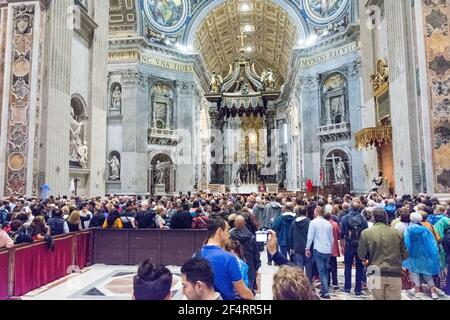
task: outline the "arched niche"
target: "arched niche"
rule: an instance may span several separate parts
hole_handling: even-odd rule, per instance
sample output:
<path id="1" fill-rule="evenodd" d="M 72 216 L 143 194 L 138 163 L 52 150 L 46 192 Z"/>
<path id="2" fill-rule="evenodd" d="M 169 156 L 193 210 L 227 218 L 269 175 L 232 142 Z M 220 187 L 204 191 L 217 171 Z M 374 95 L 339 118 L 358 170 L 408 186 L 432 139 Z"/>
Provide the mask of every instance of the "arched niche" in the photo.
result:
<path id="1" fill-rule="evenodd" d="M 72 96 L 71 100 L 70 132 L 69 156 L 70 166 L 74 168 L 88 169 L 88 150 L 87 127 L 88 115 L 85 101 L 81 95 L 76 94 Z"/>
<path id="2" fill-rule="evenodd" d="M 122 160 L 121 158 L 121 154 L 117 151 L 112 151 L 109 153 L 108 160 L 108 171 L 107 169 L 108 175 L 108 180 L 111 181 L 120 181 L 121 167 Z"/>
<path id="3" fill-rule="evenodd" d="M 321 126 L 337 125 L 342 123 L 346 123 L 349 121 L 348 94 L 348 84 L 346 76 L 339 72 L 335 72 L 325 77 L 322 82 L 321 93 L 322 97 L 321 118 Z"/>
<path id="4" fill-rule="evenodd" d="M 122 98 L 122 87 L 120 83 L 116 82 L 115 82 L 111 84 L 110 89 L 110 103 L 109 110 L 111 115 L 120 115 L 122 112 L 123 101 Z"/>
<path id="5" fill-rule="evenodd" d="M 152 87 L 150 97 L 151 97 L 150 128 L 164 130 L 169 129 L 173 129 L 174 125 L 173 121 L 174 113 L 174 93 L 173 89 L 169 84 L 162 82 L 158 82 Z"/>

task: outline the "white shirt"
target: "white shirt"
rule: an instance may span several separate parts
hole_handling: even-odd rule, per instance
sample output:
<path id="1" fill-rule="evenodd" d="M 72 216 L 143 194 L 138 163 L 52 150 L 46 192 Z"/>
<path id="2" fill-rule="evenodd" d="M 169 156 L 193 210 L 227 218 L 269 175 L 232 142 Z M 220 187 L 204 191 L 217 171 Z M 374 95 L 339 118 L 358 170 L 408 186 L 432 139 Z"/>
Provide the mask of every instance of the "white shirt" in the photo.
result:
<path id="1" fill-rule="evenodd" d="M 333 227 L 331 223 L 322 217 L 318 217 L 310 223 L 309 228 L 306 249 L 307 250 L 311 249 L 312 244 L 314 243 L 314 249 L 323 254 L 331 254 L 333 246 L 334 240 L 333 231 Z"/>

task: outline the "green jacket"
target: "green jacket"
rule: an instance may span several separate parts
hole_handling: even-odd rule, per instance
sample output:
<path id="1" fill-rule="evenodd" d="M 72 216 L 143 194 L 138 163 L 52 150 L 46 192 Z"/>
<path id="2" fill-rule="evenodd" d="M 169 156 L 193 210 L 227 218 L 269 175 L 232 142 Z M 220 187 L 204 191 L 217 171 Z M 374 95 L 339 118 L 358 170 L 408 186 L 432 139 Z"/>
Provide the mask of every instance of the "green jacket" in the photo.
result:
<path id="1" fill-rule="evenodd" d="M 360 259 L 364 261 L 369 260 L 369 265 L 379 267 L 381 272 L 381 276 L 390 277 L 401 277 L 402 267 L 402 262 L 408 258 L 408 253 L 402 236 L 399 231 L 383 223 L 377 223 L 373 227 L 363 231 L 360 238 L 358 250 L 358 255 Z"/>

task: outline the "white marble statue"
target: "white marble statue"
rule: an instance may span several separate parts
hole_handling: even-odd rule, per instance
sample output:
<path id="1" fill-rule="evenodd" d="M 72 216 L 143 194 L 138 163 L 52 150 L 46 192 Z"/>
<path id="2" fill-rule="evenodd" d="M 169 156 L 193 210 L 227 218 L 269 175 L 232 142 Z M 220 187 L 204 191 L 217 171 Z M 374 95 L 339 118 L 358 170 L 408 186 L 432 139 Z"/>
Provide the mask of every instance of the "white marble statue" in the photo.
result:
<path id="1" fill-rule="evenodd" d="M 156 184 L 163 184 L 164 182 L 164 175 L 166 167 L 170 164 L 167 162 L 162 162 L 158 161 L 155 167 L 155 170 L 154 175 Z"/>
<path id="2" fill-rule="evenodd" d="M 122 93 L 119 85 L 117 85 L 113 93 L 112 98 L 112 103 L 111 110 L 118 111 L 120 111 L 122 106 Z"/>
<path id="3" fill-rule="evenodd" d="M 82 169 L 87 169 L 88 167 L 88 146 L 86 141 L 82 142 L 84 143 L 78 145 L 77 151 L 79 160 L 79 163 Z"/>
<path id="4" fill-rule="evenodd" d="M 111 171 L 110 180 L 118 180 L 120 177 L 119 170 L 120 172 L 120 162 L 117 156 L 113 156 L 111 160 L 109 161 L 108 162 L 111 168 Z"/>
<path id="5" fill-rule="evenodd" d="M 83 144 L 81 135 L 82 135 L 83 128 L 85 124 L 84 120 L 78 121 L 77 121 L 75 117 L 76 117 L 73 109 L 71 109 L 71 113 L 70 134 L 70 160 L 75 162 L 79 162 L 80 161 L 79 152 L 81 145 Z"/>
<path id="6" fill-rule="evenodd" d="M 340 160 L 335 169 L 336 171 L 336 175 L 337 181 L 335 182 L 345 184 L 347 180 L 347 174 L 345 164 L 342 160 Z"/>

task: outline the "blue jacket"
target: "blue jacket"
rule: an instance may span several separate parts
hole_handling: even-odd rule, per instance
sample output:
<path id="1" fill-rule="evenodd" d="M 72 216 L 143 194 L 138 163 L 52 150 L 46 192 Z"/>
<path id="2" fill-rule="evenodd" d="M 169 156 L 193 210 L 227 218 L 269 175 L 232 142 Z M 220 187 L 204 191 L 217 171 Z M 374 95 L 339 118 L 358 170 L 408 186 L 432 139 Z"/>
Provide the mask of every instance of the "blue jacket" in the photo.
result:
<path id="1" fill-rule="evenodd" d="M 276 218 L 272 226 L 272 228 L 277 234 L 278 242 L 280 246 L 287 247 L 289 246 L 289 238 L 290 230 L 292 223 L 295 219 L 295 214 L 291 212 L 286 212 Z M 293 248 L 288 248 L 291 249 Z"/>
<path id="2" fill-rule="evenodd" d="M 405 232 L 404 237 L 405 245 L 409 253 L 409 258 L 403 262 L 403 266 L 411 272 L 418 274 L 423 274 L 429 276 L 434 276 L 439 274 L 440 270 L 440 263 L 437 243 L 431 231 L 427 228 L 418 224 L 412 224 Z"/>

